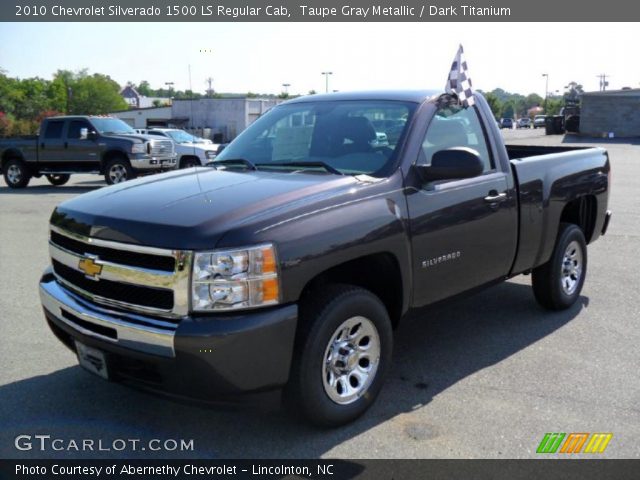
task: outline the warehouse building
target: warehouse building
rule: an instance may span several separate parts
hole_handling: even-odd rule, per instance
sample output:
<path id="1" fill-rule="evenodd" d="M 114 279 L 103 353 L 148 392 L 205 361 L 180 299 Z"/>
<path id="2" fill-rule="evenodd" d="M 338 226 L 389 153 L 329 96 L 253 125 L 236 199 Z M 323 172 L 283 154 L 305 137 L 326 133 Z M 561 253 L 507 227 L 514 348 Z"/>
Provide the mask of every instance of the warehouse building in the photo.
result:
<path id="1" fill-rule="evenodd" d="M 624 89 L 607 91 L 589 92 L 582 94 L 580 121 L 580 134 L 592 136 L 608 136 L 612 133 L 614 137 L 640 137 L 640 89 Z"/>
<path id="2" fill-rule="evenodd" d="M 134 128 L 163 127 L 181 128 L 200 136 L 204 136 L 211 139 L 217 143 L 226 142 L 233 139 L 261 115 L 284 100 L 273 98 L 251 98 L 243 96 L 236 97 L 211 98 L 188 100 L 173 100 L 172 106 L 148 108 L 135 108 L 123 111 L 114 112 L 110 114 L 123 120 Z"/>

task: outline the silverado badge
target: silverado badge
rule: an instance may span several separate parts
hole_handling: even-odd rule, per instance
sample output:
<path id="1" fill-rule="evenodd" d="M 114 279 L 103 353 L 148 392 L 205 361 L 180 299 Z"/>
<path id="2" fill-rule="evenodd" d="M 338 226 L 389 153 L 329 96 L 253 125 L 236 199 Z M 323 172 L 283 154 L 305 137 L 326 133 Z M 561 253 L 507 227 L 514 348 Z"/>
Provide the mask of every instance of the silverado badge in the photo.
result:
<path id="1" fill-rule="evenodd" d="M 78 267 L 87 277 L 92 279 L 97 280 L 97 276 L 101 273 L 102 269 L 102 265 L 96 263 L 94 258 L 88 257 L 80 260 L 78 266 Z"/>

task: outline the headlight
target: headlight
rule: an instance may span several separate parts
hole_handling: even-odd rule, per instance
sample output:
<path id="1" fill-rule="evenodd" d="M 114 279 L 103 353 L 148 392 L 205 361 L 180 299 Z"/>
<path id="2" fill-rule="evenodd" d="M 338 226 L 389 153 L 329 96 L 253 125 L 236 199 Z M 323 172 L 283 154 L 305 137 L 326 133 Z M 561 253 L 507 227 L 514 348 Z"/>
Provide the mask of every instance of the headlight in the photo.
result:
<path id="1" fill-rule="evenodd" d="M 275 251 L 273 245 L 268 244 L 244 249 L 222 250 L 195 253 L 193 264 L 192 287 L 192 310 L 197 311 L 213 311 L 230 310 L 272 305 L 279 303 L 279 284 Z"/>
<path id="2" fill-rule="evenodd" d="M 131 152 L 132 153 L 136 154 L 137 153 L 145 153 L 145 144 L 143 143 L 136 143 L 132 145 Z"/>
<path id="3" fill-rule="evenodd" d="M 207 159 L 214 159 L 216 156 L 216 152 L 211 150 L 205 152 L 205 155 Z"/>

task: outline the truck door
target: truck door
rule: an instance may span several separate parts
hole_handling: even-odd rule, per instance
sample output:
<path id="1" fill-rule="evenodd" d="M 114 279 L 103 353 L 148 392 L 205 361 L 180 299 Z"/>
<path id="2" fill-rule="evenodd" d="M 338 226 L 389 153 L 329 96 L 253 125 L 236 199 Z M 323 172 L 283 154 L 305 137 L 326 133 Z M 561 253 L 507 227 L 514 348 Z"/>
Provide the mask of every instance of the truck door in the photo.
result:
<path id="1" fill-rule="evenodd" d="M 77 119 L 69 121 L 66 138 L 67 137 L 66 145 L 67 151 L 65 160 L 67 165 L 79 169 L 89 169 L 93 168 L 98 169 L 99 164 L 98 147 L 95 138 L 81 138 L 81 129 L 86 128 L 88 132 L 95 131 L 95 128 L 87 120 L 81 119 Z"/>
<path id="2" fill-rule="evenodd" d="M 508 173 L 504 172 L 497 163 L 487 141 L 487 136 L 476 107 L 463 108 L 447 105 L 439 107 L 428 128 L 416 162 L 429 164 L 434 153 L 440 150 L 455 147 L 467 147 L 476 151 L 484 162 L 484 172 L 475 178 L 426 182 L 407 194 L 412 239 L 414 284 L 414 306 L 426 305 L 503 277 L 508 273 L 515 254 L 517 238 L 517 213 L 515 192 L 508 188 Z"/>
<path id="3" fill-rule="evenodd" d="M 65 159 L 66 153 L 65 142 L 63 133 L 64 133 L 65 120 L 47 120 L 44 129 L 39 138 L 39 152 L 38 159 L 41 164 L 41 168 L 55 168 Z"/>

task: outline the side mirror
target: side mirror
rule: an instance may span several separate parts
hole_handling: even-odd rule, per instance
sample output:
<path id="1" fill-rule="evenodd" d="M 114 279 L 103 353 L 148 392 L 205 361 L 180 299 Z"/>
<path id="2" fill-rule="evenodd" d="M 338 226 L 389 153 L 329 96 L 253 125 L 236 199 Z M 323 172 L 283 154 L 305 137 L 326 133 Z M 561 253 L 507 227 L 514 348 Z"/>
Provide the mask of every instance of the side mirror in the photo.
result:
<path id="1" fill-rule="evenodd" d="M 88 129 L 86 128 L 81 128 L 80 131 L 80 139 L 84 139 L 83 140 L 88 138 Z"/>
<path id="2" fill-rule="evenodd" d="M 478 153 L 474 150 L 466 147 L 456 147 L 438 151 L 432 156 L 431 165 L 417 165 L 415 166 L 420 177 L 425 182 L 437 180 L 458 179 L 471 178 L 480 175 L 484 169 L 484 164 Z"/>

